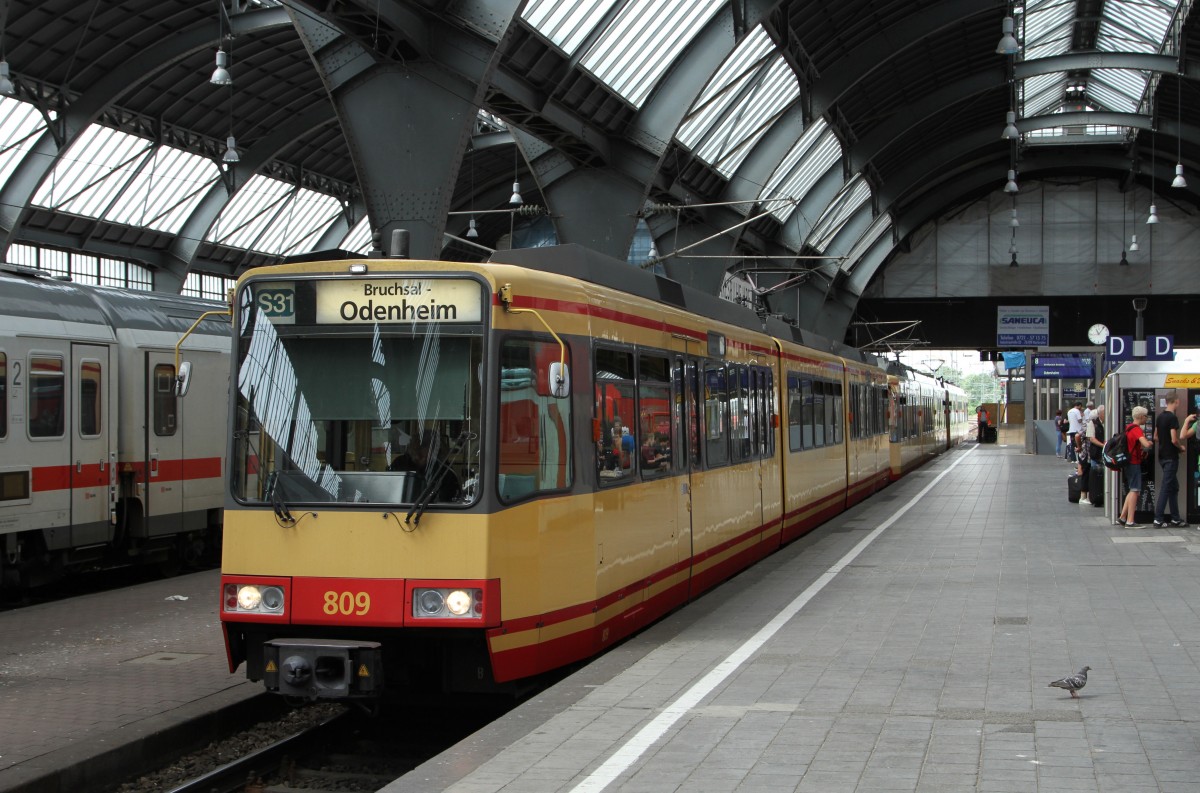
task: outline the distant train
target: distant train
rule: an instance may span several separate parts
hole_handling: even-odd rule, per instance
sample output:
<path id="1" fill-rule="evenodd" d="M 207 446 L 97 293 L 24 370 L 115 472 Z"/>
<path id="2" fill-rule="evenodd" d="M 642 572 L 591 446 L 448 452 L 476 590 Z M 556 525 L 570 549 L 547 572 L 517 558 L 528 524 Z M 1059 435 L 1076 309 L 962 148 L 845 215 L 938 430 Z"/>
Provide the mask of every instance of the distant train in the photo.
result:
<path id="1" fill-rule="evenodd" d="M 231 671 L 241 664 L 271 692 L 302 698 L 371 697 L 398 685 L 486 691 L 596 654 L 789 542 L 966 437 L 966 399 L 957 388 L 882 367 L 855 351 L 575 246 L 500 252 L 484 264 L 395 259 L 312 262 L 253 270 L 242 277 L 235 293 L 228 502 L 224 529 L 221 612 Z"/>
<path id="2" fill-rule="evenodd" d="M 204 311 L 224 308 L 223 304 L 157 293 L 84 286 L 55 279 L 28 268 L 5 266 L 0 267 L 0 585 L 10 588 L 34 586 L 81 571 L 148 563 L 172 568 L 218 546 L 224 493 L 223 476 L 230 335 L 228 318 L 203 322 L 187 343 L 187 354 L 204 382 L 186 402 L 175 397 L 175 344 Z"/>

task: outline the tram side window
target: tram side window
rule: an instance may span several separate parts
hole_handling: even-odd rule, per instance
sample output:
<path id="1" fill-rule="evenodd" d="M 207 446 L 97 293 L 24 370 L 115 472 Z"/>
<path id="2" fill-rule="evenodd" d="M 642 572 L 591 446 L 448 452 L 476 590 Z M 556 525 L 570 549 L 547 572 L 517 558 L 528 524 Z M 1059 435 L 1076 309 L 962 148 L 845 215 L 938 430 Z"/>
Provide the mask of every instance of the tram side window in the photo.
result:
<path id="1" fill-rule="evenodd" d="M 80 363 L 79 384 L 79 432 L 82 437 L 95 437 L 100 435 L 101 431 L 102 399 L 102 377 L 101 364 L 97 361 L 84 361 Z"/>
<path id="2" fill-rule="evenodd" d="M 827 383 L 825 384 L 826 392 L 826 409 L 825 413 L 826 429 L 826 445 L 837 445 L 842 443 L 842 417 L 844 413 L 840 383 Z"/>
<path id="3" fill-rule="evenodd" d="M 5 353 L 0 352 L 0 439 L 7 438 L 7 358 Z"/>
<path id="4" fill-rule="evenodd" d="M 598 435 L 595 439 L 598 475 L 602 484 L 622 481 L 633 473 L 638 447 L 634 433 L 637 426 L 633 356 L 632 352 L 598 348 L 595 352 L 595 414 L 598 425 Z"/>
<path id="5" fill-rule="evenodd" d="M 176 433 L 177 425 L 177 401 L 174 390 L 175 376 L 174 366 L 169 364 L 159 364 L 154 367 L 153 374 L 153 421 L 155 434 L 159 436 L 172 436 Z"/>
<path id="6" fill-rule="evenodd" d="M 64 433 L 64 415 L 65 377 L 63 359 L 54 357 L 30 357 L 29 395 L 30 437 L 61 437 Z"/>
<path id="7" fill-rule="evenodd" d="M 570 450 L 571 401 L 552 397 L 544 375 L 550 362 L 559 360 L 560 349 L 557 344 L 524 339 L 508 339 L 501 345 L 500 396 L 498 440 L 498 488 L 501 498 L 508 501 L 569 487 L 573 479 Z"/>
<path id="8" fill-rule="evenodd" d="M 672 467 L 672 405 L 670 379 L 671 367 L 668 359 L 660 356 L 641 354 L 638 359 L 637 460 L 644 479 L 655 478 L 669 473 Z"/>
<path id="9" fill-rule="evenodd" d="M 751 420 L 748 395 L 749 394 L 748 371 L 745 367 L 732 367 L 728 367 L 729 414 L 729 422 L 731 441 L 731 457 L 734 462 L 745 460 L 749 455 Z"/>
<path id="10" fill-rule="evenodd" d="M 801 451 L 803 447 L 803 401 L 801 389 L 801 380 L 797 372 L 789 372 L 787 376 L 788 424 L 788 451 L 793 452 Z"/>
<path id="11" fill-rule="evenodd" d="M 704 380 L 705 420 L 705 444 L 707 461 L 710 467 L 729 463 L 729 436 L 728 421 L 729 409 L 727 388 L 726 371 L 724 367 L 709 364 L 705 366 Z"/>

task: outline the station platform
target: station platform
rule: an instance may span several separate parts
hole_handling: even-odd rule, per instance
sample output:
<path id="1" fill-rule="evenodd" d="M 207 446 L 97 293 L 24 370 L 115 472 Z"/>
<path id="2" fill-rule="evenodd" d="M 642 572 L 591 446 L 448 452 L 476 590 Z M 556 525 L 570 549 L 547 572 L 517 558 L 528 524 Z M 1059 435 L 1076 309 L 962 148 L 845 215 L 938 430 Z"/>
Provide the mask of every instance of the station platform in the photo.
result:
<path id="1" fill-rule="evenodd" d="M 229 718 L 243 709 L 248 719 L 256 708 L 251 700 L 262 695 L 261 685 L 246 681 L 243 673 L 229 674 L 218 618 L 219 572 L 214 570 L 145 583 L 126 588 L 0 612 L 0 792 L 79 791 L 78 779 L 108 779 L 179 740 L 183 730 L 193 739 L 206 719 Z"/>
<path id="2" fill-rule="evenodd" d="M 1066 497 L 1067 462 L 1023 452 L 1023 438 L 1001 436 L 999 445 L 964 444 L 641 633 L 468 739 L 382 789 L 389 792 L 445 790 L 460 793 L 571 791 L 903 791 L 961 793 L 965 791 L 1198 791 L 1200 778 L 1200 533 L 1193 529 L 1125 529 L 1111 524 L 1101 509 L 1070 503 Z M 1092 672 L 1078 699 L 1047 684 L 1087 665 Z"/>

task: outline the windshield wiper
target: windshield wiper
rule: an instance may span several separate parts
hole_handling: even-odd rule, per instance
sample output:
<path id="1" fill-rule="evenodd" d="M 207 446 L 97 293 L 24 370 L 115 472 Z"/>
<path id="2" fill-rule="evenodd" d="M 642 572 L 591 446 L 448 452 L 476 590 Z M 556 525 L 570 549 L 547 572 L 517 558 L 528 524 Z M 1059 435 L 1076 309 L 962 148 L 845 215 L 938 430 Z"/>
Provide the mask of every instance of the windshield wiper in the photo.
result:
<path id="1" fill-rule="evenodd" d="M 405 517 L 405 522 L 417 526 L 422 515 L 432 499 L 433 495 L 440 487 L 447 473 L 452 473 L 448 464 L 436 456 L 430 456 L 435 465 L 435 475 L 430 478 L 414 502 L 412 507 Z M 452 456 L 460 450 L 462 446 L 473 434 L 464 429 L 451 445 L 447 457 Z"/>
<path id="2" fill-rule="evenodd" d="M 278 520 L 283 524 L 291 525 L 296 522 L 283 496 L 280 475 L 278 471 L 271 473 L 268 478 L 269 497 L 274 512 Z"/>

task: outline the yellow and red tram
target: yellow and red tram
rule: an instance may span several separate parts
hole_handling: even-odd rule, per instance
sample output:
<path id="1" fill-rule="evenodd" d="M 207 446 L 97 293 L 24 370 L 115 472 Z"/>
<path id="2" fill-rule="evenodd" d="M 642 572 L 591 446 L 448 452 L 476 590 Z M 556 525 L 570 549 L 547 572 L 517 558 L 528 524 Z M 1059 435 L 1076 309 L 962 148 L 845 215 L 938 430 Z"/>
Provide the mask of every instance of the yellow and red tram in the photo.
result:
<path id="1" fill-rule="evenodd" d="M 500 253 L 484 264 L 383 259 L 304 263 L 254 270 L 239 281 L 235 302 L 229 495 L 225 523 L 221 616 L 232 670 L 245 661 L 249 677 L 282 694 L 308 698 L 374 696 L 386 686 L 439 684 L 457 690 L 491 688 L 598 653 L 887 484 L 896 464 L 890 434 L 902 382 L 854 350 L 827 343 L 817 350 L 792 327 L 572 246 Z M 932 451 L 952 436 L 943 392 L 921 427 Z"/>

